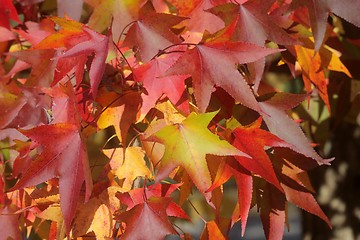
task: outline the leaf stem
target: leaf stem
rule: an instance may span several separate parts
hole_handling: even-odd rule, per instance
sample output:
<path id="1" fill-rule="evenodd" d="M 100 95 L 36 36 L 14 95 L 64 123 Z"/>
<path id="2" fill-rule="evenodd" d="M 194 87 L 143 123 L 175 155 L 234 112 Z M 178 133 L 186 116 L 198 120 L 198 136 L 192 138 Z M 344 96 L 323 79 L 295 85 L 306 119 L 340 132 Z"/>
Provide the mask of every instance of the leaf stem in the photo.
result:
<path id="1" fill-rule="evenodd" d="M 202 216 L 200 213 L 189 199 L 187 199 L 187 200 L 192 207 L 202 220 L 206 223 L 207 222 Z"/>

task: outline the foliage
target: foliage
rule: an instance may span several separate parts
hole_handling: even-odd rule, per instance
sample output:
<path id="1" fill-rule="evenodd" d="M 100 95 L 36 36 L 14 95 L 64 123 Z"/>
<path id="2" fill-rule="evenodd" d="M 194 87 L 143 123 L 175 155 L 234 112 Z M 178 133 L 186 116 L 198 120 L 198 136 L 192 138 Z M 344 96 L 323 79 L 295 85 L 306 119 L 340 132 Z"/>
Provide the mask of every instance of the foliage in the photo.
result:
<path id="1" fill-rule="evenodd" d="M 307 173 L 311 169 L 332 162 L 319 155 L 306 135 L 314 131 L 309 122 L 318 123 L 338 112 L 337 105 L 349 108 L 359 92 L 358 84 L 340 57 L 345 48 L 352 49 L 355 58 L 359 51 L 359 41 L 344 38 L 342 18 L 360 28 L 358 15 L 359 1 L 316 0 L 312 1 L 285 0 L 241 0 L 237 1 L 217 0 L 180 1 L 176 0 L 79 0 L 75 1 L 33 0 L 0 0 L 0 104 L 2 113 L 0 117 L 0 239 L 19 239 L 23 236 L 49 239 L 80 238 L 162 239 L 170 233 L 185 239 L 192 238 L 180 228 L 182 222 L 189 221 L 193 209 L 206 224 L 200 239 L 225 239 L 234 224 L 241 220 L 242 235 L 246 234 L 246 226 L 250 208 L 257 207 L 267 239 L 281 239 L 287 222 L 287 207 L 288 201 L 321 218 L 331 227 L 330 222 L 317 203 Z M 190 200 L 191 195 L 200 193 L 212 214 L 204 218 Z M 348 86 L 352 80 L 351 97 L 343 104 L 342 85 Z M 229 185 L 236 184 L 238 194 L 230 200 L 225 197 Z M 324 145 L 326 137 L 318 140 L 319 151 Z M 232 208 L 229 215 L 224 209 Z"/>

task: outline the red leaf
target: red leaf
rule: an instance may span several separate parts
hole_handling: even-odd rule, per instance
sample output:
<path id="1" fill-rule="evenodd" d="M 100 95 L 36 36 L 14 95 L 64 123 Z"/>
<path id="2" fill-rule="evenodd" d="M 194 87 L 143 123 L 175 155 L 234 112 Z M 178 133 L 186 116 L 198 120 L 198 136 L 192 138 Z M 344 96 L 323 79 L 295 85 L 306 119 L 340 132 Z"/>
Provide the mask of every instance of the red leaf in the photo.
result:
<path id="1" fill-rule="evenodd" d="M 284 195 L 280 191 L 268 183 L 263 189 L 262 196 L 260 200 L 260 209 L 261 207 L 260 215 L 263 225 L 263 227 L 267 240 L 275 240 L 282 239 L 284 233 L 285 221 L 285 202 L 286 200 Z"/>
<path id="2" fill-rule="evenodd" d="M 238 198 L 239 216 L 241 220 L 241 228 L 242 230 L 241 235 L 244 236 L 245 231 L 248 217 L 251 206 L 252 197 L 253 189 L 253 181 L 251 173 L 247 170 L 240 166 L 237 166 L 236 169 L 232 169 L 232 172 L 236 181 L 238 192 Z M 235 218 L 234 214 L 232 218 L 234 222 Z M 235 223 L 233 222 L 232 222 L 233 225 Z"/>
<path id="3" fill-rule="evenodd" d="M 235 100 L 239 101 L 244 105 L 257 111 L 261 111 L 255 98 L 251 90 L 236 68 L 236 64 L 240 64 L 252 62 L 273 53 L 278 52 L 278 50 L 263 48 L 252 44 L 239 42 L 226 42 L 222 43 L 206 43 L 202 45 L 197 45 L 193 48 L 185 52 L 179 59 L 166 73 L 168 75 L 178 75 L 191 74 L 193 79 L 194 93 L 200 112 L 205 112 L 210 100 L 214 85 L 221 87 L 231 95 Z"/>
<path id="4" fill-rule="evenodd" d="M 89 73 L 91 88 L 92 95 L 95 97 L 97 93 L 97 89 L 100 82 L 105 69 L 105 63 L 108 51 L 109 38 L 94 31 L 87 27 L 83 27 L 83 30 L 87 35 L 89 39 L 85 41 L 79 43 L 69 49 L 63 54 L 55 58 L 56 60 L 64 58 L 73 57 L 79 57 L 88 56 L 94 54 L 94 56 L 92 60 L 90 69 Z"/>
<path id="5" fill-rule="evenodd" d="M 126 223 L 126 228 L 124 233 L 121 237 L 121 239 L 143 239 L 145 240 L 150 239 L 164 239 L 166 235 L 171 234 L 178 234 L 172 226 L 167 217 L 166 210 L 167 207 L 171 201 L 171 198 L 160 197 L 152 197 L 143 203 L 137 205 L 130 210 L 121 214 L 118 218 Z"/>
<path id="6" fill-rule="evenodd" d="M 140 54 L 142 61 L 146 62 L 150 60 L 156 54 L 162 49 L 176 43 L 180 43 L 182 41 L 169 29 L 173 26 L 178 24 L 187 18 L 180 17 L 170 14 L 156 13 L 150 1 L 148 1 L 142 8 L 139 13 L 139 18 L 130 28 L 128 32 L 124 41 L 124 46 L 127 46 L 131 48 L 135 46 L 139 47 Z"/>
<path id="7" fill-rule="evenodd" d="M 0 230 L 1 234 L 0 239 L 5 239 L 3 240 L 10 238 L 16 240 L 20 240 L 21 238 L 21 233 L 19 227 L 19 214 L 15 214 L 16 208 L 15 206 L 7 206 L 1 209 L 0 210 Z"/>
<path id="8" fill-rule="evenodd" d="M 263 0 L 249 0 L 242 4 L 238 4 L 230 3 L 218 6 L 208 10 L 209 12 L 214 14 L 221 18 L 227 26 L 234 22 L 237 23 L 233 37 L 237 41 L 241 41 L 253 43 L 262 46 L 265 42 L 265 40 L 271 40 L 279 44 L 286 45 L 293 45 L 297 43 L 295 39 L 291 37 L 280 27 L 276 23 L 272 16 L 268 15 L 268 11 L 275 1 L 276 0 L 261 1 Z"/>
<path id="9" fill-rule="evenodd" d="M 0 27 L 4 27 L 10 29 L 10 19 L 16 21 L 17 23 L 21 23 L 16 10 L 12 2 L 12 0 L 0 0 Z"/>
<path id="10" fill-rule="evenodd" d="M 262 115 L 265 122 L 270 131 L 281 139 L 292 145 L 291 146 L 291 149 L 315 160 L 320 164 L 330 164 L 328 163 L 334 159 L 324 159 L 316 153 L 314 149 L 311 146 L 309 141 L 297 123 L 287 115 L 286 111 L 301 103 L 308 95 L 300 95 L 284 93 L 278 93 L 268 100 L 264 102 L 260 102 L 261 108 L 265 114 Z"/>
<path id="11" fill-rule="evenodd" d="M 315 41 L 315 51 L 319 50 L 324 40 L 325 35 L 328 16 L 330 12 L 334 13 L 339 16 L 343 18 L 347 21 L 359 27 L 360 27 L 360 21 L 358 9 L 360 9 L 360 2 L 352 0 L 342 0 L 344 1 L 330 0 L 325 1 L 323 0 L 293 0 L 291 4 L 290 9 L 295 9 L 305 5 L 308 10 L 310 18 L 311 26 L 313 34 Z"/>
<path id="12" fill-rule="evenodd" d="M 283 191 L 280 185 L 276 175 L 273 168 L 272 163 L 264 149 L 265 146 L 290 147 L 291 145 L 285 142 L 269 132 L 266 131 L 259 128 L 260 126 L 256 126 L 244 127 L 239 127 L 234 130 L 233 133 L 235 137 L 233 145 L 241 151 L 251 156 L 252 159 L 244 157 L 240 157 L 236 156 L 235 157 L 240 164 L 242 166 L 249 171 L 257 174 L 276 187 L 281 191 Z M 261 124 L 261 118 L 260 121 Z"/>
<path id="13" fill-rule="evenodd" d="M 311 193 L 305 192 L 292 187 L 290 187 L 284 184 L 282 184 L 282 186 L 285 192 L 286 198 L 286 199 L 294 204 L 299 207 L 312 214 L 317 216 L 322 219 L 327 223 L 330 228 L 332 228 L 332 226 L 329 220 L 320 207 Z"/>
<path id="14" fill-rule="evenodd" d="M 147 93 L 142 95 L 143 103 L 141 107 L 142 116 L 145 116 L 151 108 L 155 107 L 156 102 L 164 93 L 174 105 L 181 99 L 182 95 L 185 90 L 185 79 L 189 76 L 187 75 L 172 76 L 162 77 L 167 69 L 169 69 L 181 55 L 180 53 L 171 53 L 154 59 L 147 63 L 135 68 L 133 73 L 138 81 L 143 83 Z"/>
<path id="15" fill-rule="evenodd" d="M 116 195 L 120 199 L 121 203 L 127 205 L 127 210 L 129 210 L 134 207 L 134 206 L 145 202 L 146 198 L 157 197 L 170 197 L 170 194 L 182 184 L 162 184 L 159 183 L 152 185 L 148 188 L 142 189 L 144 188 L 137 188 L 125 193 L 120 193 Z M 170 216 L 186 219 L 190 219 L 189 218 L 182 208 L 174 202 L 171 201 L 167 207 L 166 210 L 167 215 Z"/>
<path id="16" fill-rule="evenodd" d="M 55 177 L 59 177 L 60 204 L 64 218 L 67 233 L 69 233 L 72 220 L 74 216 L 78 199 L 83 182 L 85 181 L 86 185 L 86 190 L 85 199 L 89 199 L 92 188 L 92 182 L 84 143 L 82 141 L 78 127 L 72 124 L 64 124 L 44 125 L 28 130 L 21 130 L 22 133 L 36 142 L 42 147 L 42 151 L 38 156 L 23 173 L 21 179 L 11 190 L 19 189 L 39 184 Z"/>

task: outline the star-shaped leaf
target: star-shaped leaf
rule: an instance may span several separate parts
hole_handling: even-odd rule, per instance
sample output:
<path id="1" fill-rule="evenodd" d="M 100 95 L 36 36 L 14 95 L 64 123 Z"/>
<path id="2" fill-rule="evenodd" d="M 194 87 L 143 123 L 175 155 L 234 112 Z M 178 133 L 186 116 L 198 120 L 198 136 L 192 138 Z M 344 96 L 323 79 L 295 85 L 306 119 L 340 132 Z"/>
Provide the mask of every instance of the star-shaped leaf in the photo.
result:
<path id="1" fill-rule="evenodd" d="M 271 40 L 279 44 L 286 45 L 292 45 L 296 43 L 296 40 L 286 33 L 284 29 L 277 25 L 275 21 L 268 13 L 275 0 L 262 1 L 260 0 L 249 0 L 242 4 L 237 4 L 231 3 L 220 5 L 208 10 L 209 12 L 214 14 L 221 18 L 225 23 L 227 25 L 234 24 L 236 21 L 236 25 L 233 37 L 236 41 L 243 41 L 257 44 L 261 46 L 265 43 L 265 40 Z"/>
<path id="2" fill-rule="evenodd" d="M 155 107 L 157 101 L 164 93 L 174 105 L 177 104 L 185 90 L 185 80 L 189 75 L 181 75 L 162 77 L 164 75 L 165 71 L 169 69 L 181 55 L 180 53 L 172 53 L 154 59 L 149 62 L 139 66 L 138 68 L 135 68 L 133 73 L 138 81 L 143 83 L 144 88 L 146 89 L 146 93 L 142 94 L 143 103 L 141 107 L 141 111 L 142 119 L 146 115 L 151 108 Z"/>
<path id="3" fill-rule="evenodd" d="M 206 161 L 206 154 L 211 154 L 221 156 L 235 155 L 244 156 L 245 154 L 235 148 L 228 143 L 209 131 L 207 127 L 211 120 L 215 116 L 217 112 L 212 112 L 198 115 L 191 113 L 183 122 L 165 127 L 151 136 L 149 140 L 155 140 L 165 145 L 165 152 L 161 160 L 157 176 L 156 175 L 158 181 L 168 176 L 171 171 L 178 166 L 184 167 L 198 189 L 204 193 L 211 185 L 211 178 Z"/>
<path id="4" fill-rule="evenodd" d="M 124 41 L 124 46 L 127 46 L 131 48 L 135 46 L 139 48 L 139 50 L 142 61 L 147 62 L 153 57 L 161 50 L 173 44 L 180 43 L 181 41 L 178 36 L 171 31 L 171 27 L 178 24 L 187 18 L 180 17 L 170 14 L 156 13 L 154 8 L 150 2 L 147 2 L 142 8 L 139 13 L 139 19 L 132 25 L 127 33 L 126 37 Z"/>
<path id="5" fill-rule="evenodd" d="M 151 197 L 145 202 L 137 205 L 128 211 L 123 213 L 118 216 L 118 219 L 126 223 L 126 229 L 124 233 L 121 237 L 121 239 L 145 239 L 143 240 L 152 239 L 164 239 L 166 235 L 171 234 L 178 234 L 172 226 L 167 217 L 166 210 L 167 207 L 171 201 L 171 198 L 159 197 Z"/>
<path id="6" fill-rule="evenodd" d="M 22 175 L 21 180 L 11 189 L 14 190 L 37 185 L 55 177 L 59 178 L 60 203 L 64 219 L 67 232 L 69 233 L 72 219 L 74 218 L 77 202 L 79 198 L 81 188 L 84 180 L 86 184 L 86 193 L 85 198 L 89 199 L 92 188 L 92 181 L 85 146 L 82 141 L 78 127 L 72 124 L 60 123 L 62 124 L 45 125 L 27 130 L 20 130 L 23 134 L 31 139 L 42 147 L 42 151 L 31 163 Z M 51 138 L 55 141 L 50 141 Z"/>
<path id="7" fill-rule="evenodd" d="M 250 88 L 237 69 L 237 64 L 241 64 L 253 62 L 271 54 L 278 52 L 279 50 L 260 47 L 254 44 L 239 42 L 218 42 L 216 43 L 206 43 L 202 45 L 197 45 L 193 48 L 186 51 L 179 59 L 166 73 L 168 75 L 178 75 L 191 74 L 193 81 L 194 93 L 197 104 L 199 108 L 200 112 L 205 112 L 210 100 L 214 85 L 221 87 L 231 95 L 235 100 L 252 109 L 259 112 L 261 111 L 255 98 Z"/>

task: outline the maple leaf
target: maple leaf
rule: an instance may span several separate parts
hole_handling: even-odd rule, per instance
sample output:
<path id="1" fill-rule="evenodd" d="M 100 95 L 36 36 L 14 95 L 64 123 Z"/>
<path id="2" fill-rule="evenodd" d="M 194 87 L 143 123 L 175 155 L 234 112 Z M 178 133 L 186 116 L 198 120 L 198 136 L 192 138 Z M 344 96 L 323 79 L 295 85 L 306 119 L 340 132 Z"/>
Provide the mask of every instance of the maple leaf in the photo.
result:
<path id="1" fill-rule="evenodd" d="M 351 77 L 352 77 L 347 68 L 343 64 L 340 60 L 338 56 L 337 57 L 331 48 L 325 46 L 321 48 L 316 52 L 312 49 L 313 43 L 310 39 L 304 39 L 305 47 L 299 46 L 295 46 L 297 60 L 302 69 L 305 88 L 307 92 L 311 92 L 311 83 L 313 83 L 319 91 L 319 95 L 323 100 L 329 111 L 331 112 L 328 94 L 327 87 L 328 80 L 326 76 L 325 70 L 330 70 L 342 72 Z"/>
<path id="2" fill-rule="evenodd" d="M 235 100 L 252 109 L 259 112 L 261 111 L 255 98 L 251 90 L 237 69 L 235 64 L 242 64 L 252 62 L 279 51 L 279 50 L 263 48 L 249 43 L 237 42 L 225 42 L 221 43 L 206 43 L 202 45 L 197 45 L 193 48 L 186 51 L 170 69 L 166 71 L 166 75 L 178 75 L 191 74 L 193 80 L 194 94 L 200 112 L 205 112 L 210 100 L 214 85 L 221 87 L 231 95 Z"/>
<path id="3" fill-rule="evenodd" d="M 232 37 L 233 40 L 248 42 L 263 46 L 266 40 L 271 40 L 279 44 L 286 45 L 293 45 L 298 42 L 288 34 L 280 27 L 276 23 L 272 16 L 267 13 L 275 1 L 275 0 L 264 1 L 258 0 L 249 0 L 242 4 L 238 4 L 230 3 L 217 6 L 206 11 L 214 14 L 222 19 L 226 25 L 235 24 L 235 30 Z"/>
<path id="4" fill-rule="evenodd" d="M 34 46 L 38 44 L 48 36 L 56 31 L 54 30 L 55 26 L 55 23 L 48 18 L 44 18 L 40 23 L 28 21 L 26 23 L 25 21 L 26 31 L 20 29 L 16 30 L 15 31 L 22 37 L 27 40 L 30 44 Z"/>
<path id="5" fill-rule="evenodd" d="M 105 70 L 106 60 L 108 52 L 109 38 L 106 36 L 100 34 L 78 22 L 57 17 L 53 17 L 50 19 L 63 28 L 58 32 L 52 34 L 47 37 L 37 45 L 34 47 L 38 49 L 55 48 L 67 47 L 65 52 L 54 57 L 52 60 L 57 61 L 65 58 L 69 58 L 70 64 L 64 68 L 67 70 L 71 70 L 74 63 L 74 56 L 78 61 L 76 68 L 78 72 L 77 77 L 78 84 L 80 84 L 83 71 L 83 67 L 87 60 L 88 56 L 92 56 L 91 65 L 89 72 L 91 91 L 94 98 L 96 96 L 98 89 L 97 89 Z M 63 61 L 57 64 L 67 64 Z M 62 72 L 63 77 L 67 72 Z"/>
<path id="6" fill-rule="evenodd" d="M 0 208 L 0 225 L 1 239 L 8 239 L 10 238 L 16 240 L 20 240 L 21 238 L 21 233 L 18 225 L 19 219 L 19 214 L 15 214 L 16 209 L 18 208 L 14 205 L 9 205 L 11 206 L 5 206 L 4 208 Z"/>
<path id="7" fill-rule="evenodd" d="M 89 40 L 81 42 L 69 49 L 63 54 L 53 59 L 56 60 L 63 58 L 74 57 L 81 57 L 88 56 L 94 54 L 94 56 L 92 60 L 90 69 L 89 73 L 91 88 L 92 95 L 95 97 L 97 93 L 97 89 L 100 82 L 105 69 L 105 61 L 107 56 L 108 50 L 108 37 L 97 33 L 89 28 L 84 27 L 83 29 L 85 33 L 87 33 L 89 37 Z"/>
<path id="8" fill-rule="evenodd" d="M 294 156 L 291 152 L 285 151 L 279 149 L 275 149 L 274 154 L 273 160 L 278 163 L 278 175 L 287 200 L 292 203 L 308 212 L 317 216 L 325 221 L 331 229 L 331 224 L 329 220 L 319 206 L 315 199 L 312 195 L 313 189 L 309 180 L 307 173 L 302 169 L 304 164 L 307 167 L 312 164 L 307 163 L 296 166 L 297 162 L 295 161 Z M 310 161 L 308 159 L 302 159 L 302 163 Z"/>
<path id="9" fill-rule="evenodd" d="M 136 121 L 141 102 L 140 94 L 136 92 L 132 92 L 126 93 L 122 96 L 120 96 L 115 92 L 103 93 L 105 92 L 100 92 L 99 96 L 97 99 L 100 104 L 104 106 L 104 110 L 100 116 L 97 122 L 99 128 L 104 129 L 110 126 L 114 126 L 116 133 L 124 148 L 128 147 L 127 146 L 127 137 L 128 131 L 132 123 Z"/>
<path id="10" fill-rule="evenodd" d="M 156 13 L 154 8 L 149 0 L 140 10 L 138 19 L 130 28 L 126 35 L 123 45 L 132 48 L 136 45 L 139 49 L 139 53 L 143 62 L 147 62 L 156 54 L 162 49 L 169 46 L 173 44 L 180 43 L 181 41 L 178 36 L 171 31 L 171 27 L 178 24 L 187 18 L 180 17 L 170 14 Z"/>
<path id="11" fill-rule="evenodd" d="M 4 113 L 0 117 L 0 129 L 15 127 L 20 127 L 33 126 L 39 124 L 47 123 L 48 120 L 46 116 L 45 109 L 49 109 L 49 101 L 48 97 L 38 94 L 42 92 L 35 88 L 18 87 L 14 82 L 7 84 L 2 81 L 0 83 L 0 107 Z"/>
<path id="12" fill-rule="evenodd" d="M 90 17 L 88 24 L 90 28 L 96 30 L 94 31 L 102 32 L 107 29 L 112 22 L 112 26 L 111 30 L 113 38 L 116 43 L 120 40 L 121 36 L 120 35 L 130 23 L 134 21 L 138 18 L 139 12 L 140 7 L 145 0 L 85 0 L 85 2 L 94 8 L 94 10 Z"/>
<path id="13" fill-rule="evenodd" d="M 308 9 L 310 18 L 311 26 L 313 34 L 315 41 L 315 51 L 319 50 L 324 40 L 326 30 L 327 20 L 330 12 L 334 13 L 339 16 L 343 18 L 347 21 L 359 27 L 360 27 L 360 19 L 356 10 L 360 8 L 360 1 L 348 0 L 339 1 L 335 0 L 293 0 L 289 8 L 291 10 L 304 6 Z"/>
<path id="14" fill-rule="evenodd" d="M 3 42 L 13 40 L 15 37 L 15 35 L 9 30 L 5 28 L 0 26 L 0 42 Z"/>
<path id="15" fill-rule="evenodd" d="M 178 9 L 180 15 L 185 16 L 190 18 L 186 22 L 185 26 L 189 31 L 182 35 L 188 41 L 192 42 L 196 42 L 201 34 L 205 31 L 213 33 L 219 30 L 224 27 L 224 23 L 222 21 L 212 14 L 207 12 L 206 10 L 215 6 L 229 2 L 226 0 L 207 0 L 187 1 L 171 0 L 170 2 L 174 4 Z"/>
<path id="16" fill-rule="evenodd" d="M 126 223 L 126 229 L 124 233 L 121 237 L 123 239 L 164 239 L 166 235 L 173 234 L 178 234 L 172 226 L 167 217 L 166 210 L 167 207 L 171 201 L 171 198 L 159 197 L 151 197 L 143 203 L 139 204 L 135 206 L 130 210 L 120 214 L 117 218 Z"/>
<path id="17" fill-rule="evenodd" d="M 85 198 L 89 199 L 92 187 L 92 181 L 85 148 L 83 143 L 77 125 L 62 123 L 60 124 L 46 125 L 27 130 L 20 130 L 23 134 L 42 146 L 42 151 L 38 156 L 23 173 L 21 178 L 11 190 L 20 189 L 39 184 L 55 177 L 59 177 L 59 181 L 60 203 L 64 219 L 67 232 L 69 233 L 72 220 L 75 214 L 76 205 L 83 182 L 85 181 L 86 185 L 86 191 Z M 55 138 L 56 142 L 48 141 Z"/>
<path id="18" fill-rule="evenodd" d="M 148 187 L 142 188 L 136 188 L 124 193 L 118 193 L 117 196 L 121 203 L 126 205 L 128 210 L 132 209 L 133 207 L 146 201 L 146 196 L 147 198 L 154 197 L 170 197 L 170 194 L 174 192 L 182 184 L 163 184 L 157 183 Z M 190 220 L 189 218 L 182 208 L 177 204 L 175 202 L 171 201 L 167 207 L 166 210 L 167 215 L 169 216 L 181 218 Z"/>
<path id="19" fill-rule="evenodd" d="M 265 122 L 271 133 L 272 133 L 291 145 L 291 149 L 315 160 L 321 165 L 324 164 L 330 164 L 328 163 L 334 159 L 324 159 L 316 153 L 314 149 L 311 146 L 309 140 L 308 140 L 298 124 L 292 119 L 288 116 L 286 112 L 299 104 L 304 101 L 307 95 L 283 93 L 277 93 L 271 98 L 266 101 L 259 103 L 261 107 L 265 114 L 262 115 Z"/>
<path id="20" fill-rule="evenodd" d="M 49 87 L 53 80 L 53 73 L 55 69 L 56 63 L 51 59 L 55 56 L 56 52 L 54 49 L 36 49 L 34 50 L 26 50 L 8 53 L 9 56 L 17 57 L 16 58 L 31 65 L 32 69 L 30 74 L 27 78 L 25 84 L 27 86 Z M 23 70 L 22 68 L 17 70 Z"/>
<path id="21" fill-rule="evenodd" d="M 112 231 L 116 223 L 112 217 L 117 210 L 120 209 L 120 203 L 119 199 L 114 195 L 121 189 L 117 186 L 110 186 L 99 195 L 99 196 L 91 198 L 89 201 L 79 206 L 77 212 L 72 229 L 72 238 L 77 238 L 88 233 L 92 231 L 94 232 L 97 239 L 104 239 L 112 237 Z"/>
<path id="22" fill-rule="evenodd" d="M 206 224 L 202 233 L 200 237 L 200 240 L 206 240 L 204 239 L 213 240 L 224 240 L 226 239 L 223 234 L 219 228 L 218 224 L 214 221 L 208 221 L 210 222 L 206 222 Z"/>
<path id="23" fill-rule="evenodd" d="M 18 16 L 16 9 L 13 4 L 12 1 L 13 0 L 0 0 L 0 27 L 4 27 L 5 28 L 10 29 L 10 19 L 13 20 L 18 23 L 22 23 L 21 22 Z"/>
<path id="24" fill-rule="evenodd" d="M 150 177 L 150 171 L 147 167 L 144 159 L 145 155 L 144 151 L 138 147 L 129 147 L 125 150 L 119 148 L 112 150 L 114 149 L 104 149 L 103 152 L 111 159 L 109 163 L 115 176 L 117 176 L 120 180 L 125 179 L 122 185 L 122 191 L 127 191 L 131 190 L 133 182 L 138 176 L 146 177 Z M 123 155 L 125 151 L 125 156 Z"/>
<path id="25" fill-rule="evenodd" d="M 159 169 L 156 177 L 158 181 L 168 176 L 171 171 L 178 166 L 184 167 L 197 188 L 203 193 L 211 186 L 211 179 L 205 158 L 206 154 L 210 154 L 222 156 L 235 155 L 244 156 L 244 154 L 232 146 L 228 142 L 219 139 L 219 137 L 210 132 L 207 127 L 211 120 L 218 112 L 199 114 L 191 113 L 183 122 L 176 124 L 167 126 L 152 135 L 149 139 L 157 141 L 165 145 L 165 151 L 160 163 Z"/>
<path id="26" fill-rule="evenodd" d="M 133 73 L 138 81 L 141 82 L 146 90 L 146 94 L 142 94 L 143 103 L 141 107 L 141 120 L 147 114 L 150 109 L 154 107 L 158 99 L 164 94 L 165 94 L 175 106 L 181 98 L 185 90 L 185 80 L 189 75 L 170 76 L 162 77 L 166 70 L 168 70 L 176 61 L 181 55 L 180 53 L 171 53 L 173 54 L 166 55 L 153 59 L 149 62 L 139 66 L 138 68 L 135 68 Z"/>
<path id="27" fill-rule="evenodd" d="M 261 220 L 263 224 L 263 228 L 265 233 L 266 239 L 273 240 L 282 239 L 285 227 L 285 208 L 286 200 L 284 195 L 280 191 L 269 184 L 266 184 L 262 189 L 262 195 L 258 202 L 260 206 L 260 214 Z"/>
<path id="28" fill-rule="evenodd" d="M 78 106 L 73 87 L 69 81 L 65 85 L 61 85 L 51 88 L 47 89 L 43 89 L 43 91 L 53 98 L 52 105 L 52 112 L 51 110 L 52 115 L 51 124 L 59 123 L 78 124 L 80 121 L 80 116 L 77 107 Z"/>

